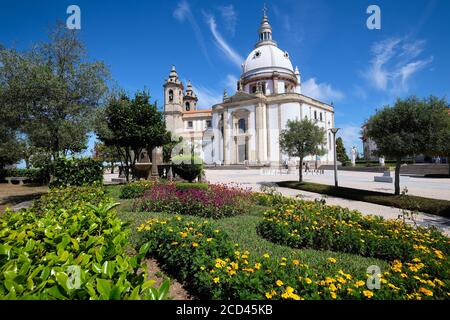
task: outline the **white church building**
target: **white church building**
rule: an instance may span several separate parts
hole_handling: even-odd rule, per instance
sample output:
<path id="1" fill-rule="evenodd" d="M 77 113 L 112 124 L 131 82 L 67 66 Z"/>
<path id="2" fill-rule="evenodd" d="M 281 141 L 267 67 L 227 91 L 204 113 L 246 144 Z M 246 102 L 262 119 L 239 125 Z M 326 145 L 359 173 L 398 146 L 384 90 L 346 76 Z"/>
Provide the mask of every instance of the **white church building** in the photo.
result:
<path id="1" fill-rule="evenodd" d="M 334 127 L 334 107 L 302 94 L 301 76 L 298 68 L 294 68 L 288 52 L 282 50 L 272 38 L 272 28 L 265 13 L 259 28 L 259 38 L 254 48 L 242 65 L 242 73 L 236 87 L 237 91 L 232 96 L 224 92 L 223 101 L 206 110 L 197 109 L 197 97 L 189 81 L 185 90 L 174 66 L 164 85 L 164 112 L 167 129 L 175 136 L 181 136 L 186 143 L 191 144 L 206 164 L 227 165 L 237 164 L 278 166 L 287 162 L 294 164 L 298 159 L 290 159 L 287 155 L 280 151 L 279 138 L 281 131 L 286 128 L 288 120 L 311 119 L 326 130 L 327 136 L 325 148 L 328 152 L 319 158 L 320 163 L 332 163 L 334 154 L 332 136 L 329 129 Z M 318 160 L 315 157 L 309 157 L 306 161 Z"/>

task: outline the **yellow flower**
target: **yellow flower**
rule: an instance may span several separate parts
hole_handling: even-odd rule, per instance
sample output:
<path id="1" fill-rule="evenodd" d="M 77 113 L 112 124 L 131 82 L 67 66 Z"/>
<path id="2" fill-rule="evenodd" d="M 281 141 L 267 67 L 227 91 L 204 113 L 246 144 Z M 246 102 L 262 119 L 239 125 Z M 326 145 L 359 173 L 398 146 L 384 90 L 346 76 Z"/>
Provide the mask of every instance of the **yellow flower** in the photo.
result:
<path id="1" fill-rule="evenodd" d="M 197 247 L 200 245 L 198 243 L 194 242 L 192 244 L 193 247 Z"/>
<path id="2" fill-rule="evenodd" d="M 409 276 L 407 274 L 403 273 L 400 275 L 402 278 L 406 278 Z"/>
<path id="3" fill-rule="evenodd" d="M 332 263 L 336 263 L 338 261 L 334 258 L 330 257 L 329 259 L 328 257 L 328 262 Z"/>
<path id="4" fill-rule="evenodd" d="M 255 263 L 254 267 L 255 267 L 256 270 L 259 270 L 261 268 L 261 264 L 259 263 Z"/>
<path id="5" fill-rule="evenodd" d="M 281 280 L 277 280 L 276 283 L 276 285 L 280 287 L 284 284 Z"/>
<path id="6" fill-rule="evenodd" d="M 183 232 L 180 232 L 180 234 L 182 238 L 186 238 L 187 237 L 187 233 Z"/>
<path id="7" fill-rule="evenodd" d="M 332 299 L 336 299 L 337 297 L 336 293 L 334 292 L 329 293 L 331 294 Z"/>
<path id="8" fill-rule="evenodd" d="M 305 278 L 305 282 L 308 284 L 311 284 L 312 282 L 313 281 L 309 278 Z"/>
<path id="9" fill-rule="evenodd" d="M 236 270 L 238 270 L 238 263 L 232 262 L 231 263 L 231 267 Z"/>
<path id="10" fill-rule="evenodd" d="M 292 261 L 294 265 L 299 265 L 300 261 L 299 263 L 299 260 L 294 260 Z"/>
<path id="11" fill-rule="evenodd" d="M 357 287 L 359 287 L 364 286 L 365 282 L 361 280 L 360 280 L 356 282 L 355 285 Z"/>
<path id="12" fill-rule="evenodd" d="M 212 238 L 207 238 L 206 241 L 208 242 L 210 242 L 214 239 Z"/>
<path id="13" fill-rule="evenodd" d="M 374 294 L 373 293 L 372 291 L 368 290 L 364 290 L 363 293 L 364 296 L 370 299 L 371 298 L 372 298 Z"/>
<path id="14" fill-rule="evenodd" d="M 263 256 L 264 258 L 269 259 L 270 258 L 269 254 L 265 253 Z"/>
<path id="15" fill-rule="evenodd" d="M 433 296 L 433 292 L 430 290 L 423 287 L 421 287 L 420 289 L 419 287 L 419 292 L 420 292 L 426 295 L 427 296 Z"/>
<path id="16" fill-rule="evenodd" d="M 213 282 L 215 283 L 219 283 L 220 279 L 219 277 L 215 277 L 214 279 L 213 277 Z"/>

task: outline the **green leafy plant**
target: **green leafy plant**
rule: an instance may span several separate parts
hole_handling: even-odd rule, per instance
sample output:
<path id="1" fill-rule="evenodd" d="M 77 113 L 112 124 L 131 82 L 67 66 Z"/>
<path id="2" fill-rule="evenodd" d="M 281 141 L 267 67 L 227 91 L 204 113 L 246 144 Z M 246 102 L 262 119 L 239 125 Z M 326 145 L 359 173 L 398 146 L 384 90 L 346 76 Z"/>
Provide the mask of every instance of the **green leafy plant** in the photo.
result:
<path id="1" fill-rule="evenodd" d="M 145 254 L 139 253 L 131 258 L 124 252 L 128 241 L 128 231 L 117 217 L 114 208 L 117 204 L 113 203 L 105 197 L 102 190 L 81 188 L 79 194 L 75 188 L 67 190 L 54 190 L 42 200 L 38 206 L 40 210 L 37 214 L 33 208 L 19 212 L 8 211 L 0 219 L 0 299 L 73 299 L 78 300 L 163 299 L 167 297 L 167 283 L 158 289 L 153 287 L 154 282 L 147 279 L 145 266 L 141 262 Z M 61 199 L 70 199 L 70 202 L 60 203 Z M 100 200 L 91 203 L 88 198 Z M 71 195 L 62 196 L 65 191 Z"/>
<path id="2" fill-rule="evenodd" d="M 64 158 L 55 159 L 53 166 L 53 174 L 50 186 L 53 187 L 85 186 L 96 184 L 101 184 L 103 181 L 103 167 L 100 161 L 94 160 L 90 158 L 70 159 Z"/>
<path id="3" fill-rule="evenodd" d="M 174 173 L 178 175 L 183 179 L 189 181 L 187 182 L 192 182 L 196 179 L 200 177 L 203 171 L 203 163 L 201 159 L 195 156 L 187 155 L 174 156 L 172 160 Z"/>

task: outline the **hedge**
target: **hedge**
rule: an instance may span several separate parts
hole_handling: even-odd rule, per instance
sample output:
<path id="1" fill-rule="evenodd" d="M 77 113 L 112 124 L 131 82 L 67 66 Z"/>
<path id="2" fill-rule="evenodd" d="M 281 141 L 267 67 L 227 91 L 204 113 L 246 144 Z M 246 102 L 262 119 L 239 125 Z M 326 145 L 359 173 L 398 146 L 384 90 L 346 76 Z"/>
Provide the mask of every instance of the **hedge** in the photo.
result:
<path id="1" fill-rule="evenodd" d="M 333 196 L 348 199 L 361 201 L 399 208 L 402 209 L 417 211 L 446 217 L 450 217 L 450 201 L 444 200 L 427 198 L 409 195 L 397 195 L 373 191 L 343 187 L 336 187 L 328 185 L 307 182 L 289 181 L 282 182 L 277 182 L 278 186 Z"/>
<path id="2" fill-rule="evenodd" d="M 92 185 L 97 183 L 101 184 L 103 181 L 103 167 L 101 162 L 90 158 L 76 158 L 74 159 L 60 158 L 55 160 L 53 166 L 53 174 L 51 183 L 51 187 L 85 186 Z"/>

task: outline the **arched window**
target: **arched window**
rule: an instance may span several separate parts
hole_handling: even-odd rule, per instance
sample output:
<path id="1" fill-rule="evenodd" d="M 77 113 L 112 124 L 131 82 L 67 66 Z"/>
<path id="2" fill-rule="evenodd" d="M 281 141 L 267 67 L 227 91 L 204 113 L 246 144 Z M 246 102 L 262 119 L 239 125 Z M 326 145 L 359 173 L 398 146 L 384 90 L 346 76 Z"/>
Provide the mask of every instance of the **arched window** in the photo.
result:
<path id="1" fill-rule="evenodd" d="M 240 120 L 239 118 L 238 125 L 239 133 L 246 133 L 246 123 L 245 119 L 241 118 Z"/>
<path id="2" fill-rule="evenodd" d="M 188 102 L 186 102 L 185 106 L 185 110 L 188 111 L 190 111 L 190 103 Z"/>
<path id="3" fill-rule="evenodd" d="M 173 90 L 169 90 L 169 101 L 172 102 L 173 102 Z"/>

